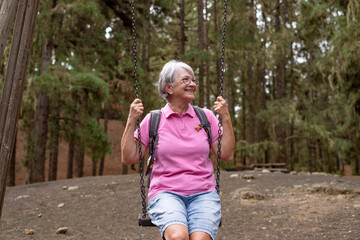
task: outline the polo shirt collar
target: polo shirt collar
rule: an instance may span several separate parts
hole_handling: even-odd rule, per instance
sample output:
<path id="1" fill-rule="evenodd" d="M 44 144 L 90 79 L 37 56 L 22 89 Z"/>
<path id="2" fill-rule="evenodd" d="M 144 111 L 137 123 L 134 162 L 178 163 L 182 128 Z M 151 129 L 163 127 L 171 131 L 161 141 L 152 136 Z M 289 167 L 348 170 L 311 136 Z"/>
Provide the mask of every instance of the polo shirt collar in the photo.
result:
<path id="1" fill-rule="evenodd" d="M 173 111 L 169 105 L 169 103 L 168 103 L 164 106 L 163 111 L 166 117 L 167 118 L 172 115 L 179 115 L 178 113 Z M 194 109 L 192 105 L 190 103 L 187 110 L 183 115 L 183 116 L 188 115 L 191 117 L 194 117 L 195 115 L 196 114 Z"/>

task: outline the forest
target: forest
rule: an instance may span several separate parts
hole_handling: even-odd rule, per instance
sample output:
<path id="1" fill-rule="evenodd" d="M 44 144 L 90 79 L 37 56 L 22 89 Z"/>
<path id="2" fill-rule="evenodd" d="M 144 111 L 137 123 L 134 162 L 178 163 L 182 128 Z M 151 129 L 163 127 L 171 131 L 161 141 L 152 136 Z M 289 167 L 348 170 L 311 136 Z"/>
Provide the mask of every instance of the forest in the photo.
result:
<path id="1" fill-rule="evenodd" d="M 135 1 L 137 67 L 139 82 L 139 96 L 143 101 L 146 112 L 160 108 L 166 103 L 157 92 L 156 84 L 160 70 L 167 61 L 174 59 L 182 60 L 192 66 L 199 82 L 197 96 L 193 104 L 211 109 L 215 98 L 219 93 L 219 77 L 224 74 L 223 95 L 229 104 L 236 140 L 236 150 L 234 162 L 221 164 L 223 168 L 247 166 L 253 163 L 285 163 L 289 170 L 316 172 L 343 173 L 345 165 L 351 165 L 354 175 L 360 175 L 360 2 L 356 0 L 229 0 L 226 6 L 226 33 L 224 70 L 221 69 L 221 45 L 224 20 L 224 0 L 154 0 L 149 1 Z M 60 141 L 66 141 L 69 147 L 67 173 L 68 178 L 83 176 L 84 156 L 91 156 L 93 163 L 93 175 L 103 175 L 105 155 L 111 154 L 112 143 L 107 134 L 108 120 L 116 120 L 125 125 L 130 104 L 134 99 L 134 68 L 131 7 L 129 0 L 41 0 L 35 26 L 31 51 L 19 118 L 18 127 L 26 136 L 26 156 L 21 161 L 27 169 L 26 184 L 57 179 L 58 147 Z M 4 86 L 11 49 L 11 41 L 6 41 L 0 60 L 0 93 Z M 9 185 L 14 185 L 15 168 L 14 161 L 9 170 Z M 49 164 L 49 172 L 45 174 L 46 157 Z M 8 1 L 0 0 L 0 8 Z"/>

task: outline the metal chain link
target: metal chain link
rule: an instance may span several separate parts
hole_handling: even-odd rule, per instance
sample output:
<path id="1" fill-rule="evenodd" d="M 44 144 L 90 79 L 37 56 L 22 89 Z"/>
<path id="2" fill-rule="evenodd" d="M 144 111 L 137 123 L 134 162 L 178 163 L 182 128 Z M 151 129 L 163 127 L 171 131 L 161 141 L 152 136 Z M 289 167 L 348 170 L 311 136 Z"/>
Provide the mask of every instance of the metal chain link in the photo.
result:
<path id="1" fill-rule="evenodd" d="M 224 75 L 225 69 L 224 70 L 225 56 L 225 47 L 226 27 L 226 16 L 227 0 L 224 0 L 223 11 L 223 19 L 222 34 L 222 38 L 221 59 L 221 65 L 219 93 L 220 96 L 223 96 Z M 216 189 L 219 194 L 220 192 L 220 168 L 221 148 L 221 133 L 222 121 L 220 117 L 219 116 L 218 129 L 218 144 L 217 159 L 217 163 L 216 184 Z"/>
<path id="2" fill-rule="evenodd" d="M 144 168 L 143 163 L 144 163 L 143 159 L 141 143 L 141 142 L 140 119 L 138 117 L 137 122 L 138 143 L 139 155 L 139 163 L 140 183 L 141 187 L 140 187 L 142 202 L 142 213 L 143 217 L 146 217 L 147 212 L 146 207 L 146 202 L 144 176 Z M 139 98 L 139 94 L 137 66 L 137 47 L 136 34 L 136 30 L 135 7 L 134 0 L 131 1 L 132 24 L 132 29 L 133 49 L 134 71 L 135 96 L 135 98 Z"/>

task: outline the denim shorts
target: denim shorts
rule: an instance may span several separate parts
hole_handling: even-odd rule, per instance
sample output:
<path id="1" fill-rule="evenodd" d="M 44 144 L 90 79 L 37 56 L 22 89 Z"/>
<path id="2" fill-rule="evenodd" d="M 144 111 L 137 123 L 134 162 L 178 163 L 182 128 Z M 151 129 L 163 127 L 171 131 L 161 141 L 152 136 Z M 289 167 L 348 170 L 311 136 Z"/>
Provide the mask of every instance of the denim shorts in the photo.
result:
<path id="1" fill-rule="evenodd" d="M 149 201 L 148 212 L 153 223 L 157 226 L 163 238 L 164 231 L 167 227 L 174 224 L 180 224 L 187 227 L 189 234 L 198 231 L 204 232 L 209 234 L 213 240 L 215 240 L 221 218 L 221 208 L 219 194 L 215 191 L 208 191 L 186 196 L 170 191 L 165 191 L 158 194 Z"/>

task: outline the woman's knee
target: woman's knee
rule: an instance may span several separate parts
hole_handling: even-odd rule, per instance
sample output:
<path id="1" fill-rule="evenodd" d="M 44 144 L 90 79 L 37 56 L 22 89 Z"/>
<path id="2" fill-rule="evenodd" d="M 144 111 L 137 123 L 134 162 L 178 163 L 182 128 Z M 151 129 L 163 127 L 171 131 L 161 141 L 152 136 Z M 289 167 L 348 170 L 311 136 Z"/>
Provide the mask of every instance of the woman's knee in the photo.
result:
<path id="1" fill-rule="evenodd" d="M 171 225 L 165 229 L 164 236 L 166 240 L 189 240 L 189 235 L 187 227 L 183 225 L 178 224 L 172 225 Z"/>

